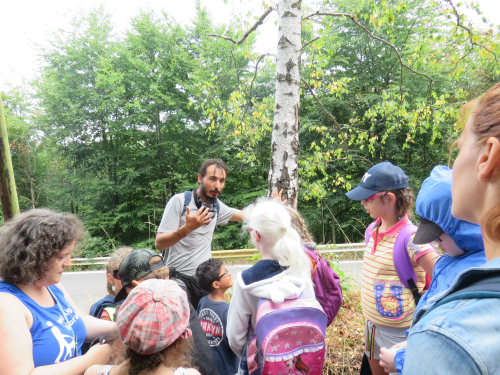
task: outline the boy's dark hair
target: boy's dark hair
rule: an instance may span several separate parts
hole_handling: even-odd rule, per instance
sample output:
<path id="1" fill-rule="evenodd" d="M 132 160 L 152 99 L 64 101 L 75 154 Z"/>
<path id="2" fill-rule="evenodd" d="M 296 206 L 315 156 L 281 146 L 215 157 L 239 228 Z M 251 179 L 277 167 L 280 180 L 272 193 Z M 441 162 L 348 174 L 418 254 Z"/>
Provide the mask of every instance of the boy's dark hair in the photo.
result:
<path id="1" fill-rule="evenodd" d="M 210 294 L 214 289 L 212 283 L 219 280 L 219 276 L 220 272 L 223 262 L 221 259 L 217 259 L 211 258 L 204 262 L 199 265 L 196 270 L 196 276 L 199 286 L 204 290 Z"/>
<path id="2" fill-rule="evenodd" d="M 202 165 L 200 169 L 199 174 L 203 177 L 201 178 L 205 177 L 208 167 L 212 165 L 216 165 L 216 168 L 222 169 L 225 173 L 227 177 L 228 172 L 228 168 L 224 161 L 220 159 L 207 159 Z"/>

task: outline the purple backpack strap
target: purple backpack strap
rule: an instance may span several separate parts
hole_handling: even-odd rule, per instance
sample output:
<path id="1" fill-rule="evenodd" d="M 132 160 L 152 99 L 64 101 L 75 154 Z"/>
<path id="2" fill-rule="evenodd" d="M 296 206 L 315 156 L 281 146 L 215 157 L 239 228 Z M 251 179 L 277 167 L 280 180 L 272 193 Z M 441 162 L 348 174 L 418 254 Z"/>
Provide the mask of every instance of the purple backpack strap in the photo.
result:
<path id="1" fill-rule="evenodd" d="M 406 288 L 410 288 L 408 281 L 409 279 L 413 279 L 415 285 L 417 282 L 417 278 L 413 268 L 413 266 L 407 250 L 407 245 L 409 241 L 411 236 L 417 231 L 417 227 L 409 221 L 400 231 L 396 238 L 393 253 L 393 260 L 395 268 L 399 278 L 402 283 Z"/>

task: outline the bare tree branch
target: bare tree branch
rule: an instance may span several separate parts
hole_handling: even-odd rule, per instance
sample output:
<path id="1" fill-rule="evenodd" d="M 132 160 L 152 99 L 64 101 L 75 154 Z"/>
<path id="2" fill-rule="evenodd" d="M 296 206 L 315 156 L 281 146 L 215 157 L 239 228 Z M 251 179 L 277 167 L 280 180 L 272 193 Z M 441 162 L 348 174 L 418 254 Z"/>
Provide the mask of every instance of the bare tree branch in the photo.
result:
<path id="1" fill-rule="evenodd" d="M 326 110 L 320 101 L 319 101 L 314 92 L 306 80 L 304 80 L 301 76 L 301 81 L 305 84 L 311 93 L 316 102 L 317 102 L 325 113 L 326 114 L 331 118 L 337 128 L 338 131 L 341 136 L 343 141 L 346 154 L 347 155 L 349 155 L 347 142 L 341 129 L 340 125 L 332 114 Z"/>
<path id="2" fill-rule="evenodd" d="M 451 7 L 454 12 L 457 19 L 457 28 L 459 27 L 467 31 L 472 48 L 476 46 L 485 50 L 489 53 L 492 54 L 498 66 L 499 62 L 497 56 L 494 52 L 482 45 L 474 42 L 473 37 L 473 33 L 471 29 L 470 28 L 463 25 L 460 20 L 460 15 L 452 1 L 453 0 L 445 0 Z"/>
<path id="3" fill-rule="evenodd" d="M 258 69 L 259 64 L 262 60 L 267 54 L 262 54 L 259 58 L 256 64 L 255 69 L 254 75 L 251 82 L 250 87 L 249 98 L 244 113 L 242 114 L 240 122 L 238 126 L 241 127 L 245 116 L 250 106 L 253 93 L 253 85 L 257 75 Z"/>
<path id="4" fill-rule="evenodd" d="M 225 36 L 221 35 L 211 34 L 207 35 L 210 36 L 221 38 L 230 41 L 235 44 L 239 45 L 244 42 L 251 33 L 256 30 L 258 26 L 262 24 L 266 18 L 275 8 L 272 6 L 266 9 L 266 10 L 256 22 L 238 41 L 230 37 Z"/>
<path id="5" fill-rule="evenodd" d="M 239 83 L 240 79 L 238 71 L 236 59 L 233 53 L 235 48 L 234 46 L 231 50 L 231 55 L 234 61 L 234 66 L 237 77 L 237 80 Z"/>
<path id="6" fill-rule="evenodd" d="M 317 37 L 313 39 L 306 43 L 302 46 L 302 50 L 308 45 L 319 39 L 319 37 Z"/>
<path id="7" fill-rule="evenodd" d="M 365 31 L 371 38 L 377 40 L 390 47 L 396 54 L 399 60 L 401 65 L 413 73 L 426 77 L 432 83 L 434 80 L 426 74 L 421 72 L 416 71 L 404 63 L 400 54 L 396 47 L 396 46 L 385 40 L 372 34 L 365 26 L 358 22 L 354 16 L 350 14 L 344 13 L 334 13 L 320 12 L 318 11 L 307 16 L 302 19 L 304 20 L 308 19 L 314 16 L 325 16 L 342 17 L 346 17 L 348 18 L 359 27 Z"/>

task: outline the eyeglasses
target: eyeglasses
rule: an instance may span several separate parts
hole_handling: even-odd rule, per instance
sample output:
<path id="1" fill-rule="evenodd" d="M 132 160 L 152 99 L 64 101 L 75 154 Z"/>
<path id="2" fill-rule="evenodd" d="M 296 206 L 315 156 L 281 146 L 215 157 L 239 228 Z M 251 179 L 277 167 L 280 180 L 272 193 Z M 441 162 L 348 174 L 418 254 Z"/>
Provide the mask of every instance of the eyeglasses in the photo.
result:
<path id="1" fill-rule="evenodd" d="M 114 270 L 113 272 L 112 270 L 112 277 L 117 280 L 121 280 L 121 279 L 118 273 L 118 270 Z"/>
<path id="2" fill-rule="evenodd" d="M 382 193 L 378 193 L 368 198 L 364 199 L 365 202 L 368 203 L 373 200 L 377 198 L 386 194 L 388 193 L 386 192 L 380 192 Z"/>
<path id="3" fill-rule="evenodd" d="M 230 275 L 229 270 L 225 270 L 227 271 L 221 275 L 217 278 L 217 281 L 219 281 L 226 275 Z"/>

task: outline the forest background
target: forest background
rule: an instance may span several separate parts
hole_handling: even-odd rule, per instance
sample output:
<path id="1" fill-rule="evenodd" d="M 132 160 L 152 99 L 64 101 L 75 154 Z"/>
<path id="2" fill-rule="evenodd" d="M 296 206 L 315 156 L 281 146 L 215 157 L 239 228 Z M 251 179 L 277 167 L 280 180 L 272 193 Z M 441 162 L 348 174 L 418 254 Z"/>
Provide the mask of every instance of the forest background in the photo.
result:
<path id="1" fill-rule="evenodd" d="M 127 32 L 115 32 L 106 8 L 100 7 L 74 17 L 70 28 L 55 33 L 48 48 L 40 50 L 41 67 L 37 79 L 27 85 L 13 87 L 3 94 L 9 137 L 21 210 L 39 206 L 77 214 L 84 222 L 90 234 L 81 254 L 89 257 L 109 255 L 118 245 L 153 248 L 156 230 L 168 199 L 174 194 L 197 186 L 197 171 L 206 158 L 223 158 L 231 169 L 221 199 L 230 206 L 242 208 L 268 192 L 276 71 L 275 55 L 254 53 L 255 33 L 238 45 L 225 39 L 239 40 L 261 15 L 250 14 L 216 24 L 210 14 L 198 3 L 193 24 L 180 25 L 166 14 L 142 11 L 132 18 Z M 415 197 L 421 184 L 435 165 L 449 163 L 449 147 L 460 133 L 460 107 L 500 80 L 500 28 L 484 19 L 477 29 L 462 14 L 467 8 L 481 14 L 477 4 L 427 0 L 325 0 L 312 9 L 303 8 L 301 70 L 300 139 L 298 207 L 317 243 L 361 242 L 370 219 L 360 205 L 347 199 L 344 195 L 372 165 L 387 159 L 403 168 L 409 176 Z M 248 248 L 247 237 L 241 236 L 239 223 L 222 227 L 214 234 L 213 249 Z M 354 18 L 334 16 L 305 17 L 318 11 L 325 13 L 348 13 Z"/>

